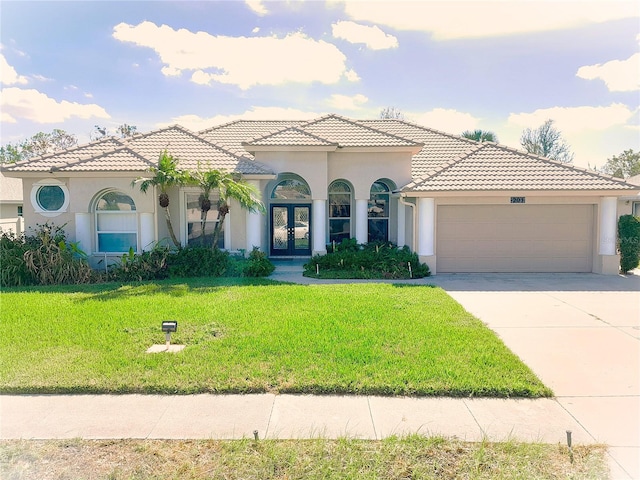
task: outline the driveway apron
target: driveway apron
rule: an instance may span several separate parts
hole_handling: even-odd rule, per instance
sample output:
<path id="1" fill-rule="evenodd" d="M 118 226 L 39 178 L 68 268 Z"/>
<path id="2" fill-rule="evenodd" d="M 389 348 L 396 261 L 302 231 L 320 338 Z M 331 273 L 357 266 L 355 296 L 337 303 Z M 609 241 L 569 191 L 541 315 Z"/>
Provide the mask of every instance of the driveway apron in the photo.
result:
<path id="1" fill-rule="evenodd" d="M 523 360 L 556 395 L 556 400 L 588 433 L 597 442 L 609 444 L 611 473 L 614 479 L 640 479 L 640 276 L 603 276 L 590 274 L 451 274 L 434 276 L 430 281 L 442 287 L 470 312 L 482 320 L 500 336 L 507 346 Z"/>

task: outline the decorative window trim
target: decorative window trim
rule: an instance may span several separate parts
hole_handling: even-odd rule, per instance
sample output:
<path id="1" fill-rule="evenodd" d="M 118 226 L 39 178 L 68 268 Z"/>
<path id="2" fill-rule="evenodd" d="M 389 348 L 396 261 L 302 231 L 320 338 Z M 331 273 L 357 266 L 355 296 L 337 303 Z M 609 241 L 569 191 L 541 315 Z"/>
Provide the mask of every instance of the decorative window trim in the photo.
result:
<path id="1" fill-rule="evenodd" d="M 135 202 L 131 196 L 117 189 L 108 189 L 100 192 L 95 198 L 93 206 L 95 242 L 95 247 L 96 253 L 103 254 L 120 254 L 125 253 L 130 250 L 100 250 L 100 239 L 101 235 L 135 235 L 135 245 L 133 245 L 135 253 L 139 251 L 138 245 L 140 236 L 139 231 L 139 218 Z M 99 217 L 102 216 L 108 218 L 109 215 L 124 215 L 131 216 L 134 220 L 135 226 L 135 230 L 99 230 Z M 102 198 L 109 193 L 116 193 L 124 195 L 130 198 L 133 203 L 133 210 L 110 210 L 106 209 L 102 210 L 98 208 L 99 203 Z"/>
<path id="2" fill-rule="evenodd" d="M 30 197 L 32 206 L 33 206 L 35 213 L 39 214 L 45 217 L 55 217 L 67 212 L 70 199 L 69 191 L 65 183 L 54 179 L 50 179 L 37 182 L 32 185 Z M 64 199 L 60 208 L 56 210 L 48 210 L 42 207 L 38 199 L 38 195 L 44 187 L 59 187 L 64 195 Z"/>

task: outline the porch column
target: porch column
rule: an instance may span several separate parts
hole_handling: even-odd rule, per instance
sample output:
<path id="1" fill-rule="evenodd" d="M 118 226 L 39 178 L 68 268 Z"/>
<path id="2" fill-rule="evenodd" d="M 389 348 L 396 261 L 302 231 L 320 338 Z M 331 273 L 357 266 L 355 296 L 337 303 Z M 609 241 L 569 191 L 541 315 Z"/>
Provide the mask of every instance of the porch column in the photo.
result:
<path id="1" fill-rule="evenodd" d="M 92 252 L 91 218 L 91 214 L 87 213 L 75 213 L 75 241 L 79 243 L 79 248 L 89 256 Z"/>
<path id="2" fill-rule="evenodd" d="M 322 255 L 326 254 L 326 199 L 314 199 L 312 205 L 312 210 L 311 214 L 312 218 L 313 233 L 312 240 L 312 255 Z"/>
<path id="3" fill-rule="evenodd" d="M 599 249 L 599 255 L 616 255 L 616 221 L 617 201 L 616 197 L 602 197 L 600 204 L 600 226 Z"/>
<path id="4" fill-rule="evenodd" d="M 405 207 L 398 198 L 397 207 L 397 246 L 401 247 L 405 246 L 406 242 L 405 237 L 405 229 L 406 227 L 405 222 L 406 218 L 405 213 Z"/>
<path id="5" fill-rule="evenodd" d="M 155 215 L 152 213 L 140 213 L 140 245 L 142 250 L 145 251 L 151 250 L 156 240 L 155 229 L 155 224 L 154 219 Z"/>
<path id="6" fill-rule="evenodd" d="M 419 217 L 418 224 L 418 250 L 417 252 L 419 256 L 433 256 L 435 253 L 435 202 L 434 198 L 418 198 L 418 213 Z"/>
<path id="7" fill-rule="evenodd" d="M 368 199 L 356 199 L 356 229 L 355 233 L 356 237 L 357 244 L 364 244 L 368 242 Z"/>
<path id="8" fill-rule="evenodd" d="M 254 246 L 258 247 L 263 251 L 267 250 L 262 244 L 262 235 L 261 231 L 262 215 L 260 212 L 252 212 L 246 211 L 245 223 L 246 229 L 246 246 L 245 246 L 247 254 L 252 251 Z M 258 181 L 252 180 L 247 183 L 253 185 L 258 190 L 260 186 Z M 225 232 L 229 231 L 230 234 L 231 229 L 229 225 L 225 225 Z M 230 245 L 230 243 L 226 243 L 227 239 L 225 237 L 225 245 Z"/>

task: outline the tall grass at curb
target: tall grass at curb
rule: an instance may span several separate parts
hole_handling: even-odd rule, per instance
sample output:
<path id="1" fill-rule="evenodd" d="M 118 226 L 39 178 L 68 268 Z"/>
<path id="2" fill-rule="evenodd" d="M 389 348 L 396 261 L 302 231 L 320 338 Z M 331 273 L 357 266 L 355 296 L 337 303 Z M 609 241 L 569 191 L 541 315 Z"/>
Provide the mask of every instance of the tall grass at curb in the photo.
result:
<path id="1" fill-rule="evenodd" d="M 192 279 L 128 285 L 105 285 L 19 289 L 5 289 L 1 294 L 3 333 L 0 337 L 0 392 L 64 393 L 69 392 L 218 393 L 269 392 L 348 394 L 538 397 L 551 395 L 551 391 L 487 328 L 438 287 L 385 284 L 319 285 L 312 286 L 280 284 L 267 280 Z M 180 354 L 145 354 L 150 345 L 164 342 L 161 320 L 177 320 L 179 326 L 171 341 L 187 346 Z"/>
<path id="2" fill-rule="evenodd" d="M 426 479 L 441 480 L 474 479 L 483 480 L 506 479 L 513 480 L 548 479 L 599 480 L 607 477 L 606 447 L 595 445 L 575 447 L 574 462 L 570 462 L 565 446 L 513 442 L 495 443 L 486 442 L 470 443 L 438 437 L 411 436 L 393 437 L 378 441 L 348 439 L 276 440 L 247 440 L 225 441 L 206 440 L 176 441 L 148 440 L 114 440 L 10 441 L 0 442 L 0 474 L 10 478 L 61 478 L 158 479 L 199 480 L 205 478 L 260 480 L 327 479 Z"/>

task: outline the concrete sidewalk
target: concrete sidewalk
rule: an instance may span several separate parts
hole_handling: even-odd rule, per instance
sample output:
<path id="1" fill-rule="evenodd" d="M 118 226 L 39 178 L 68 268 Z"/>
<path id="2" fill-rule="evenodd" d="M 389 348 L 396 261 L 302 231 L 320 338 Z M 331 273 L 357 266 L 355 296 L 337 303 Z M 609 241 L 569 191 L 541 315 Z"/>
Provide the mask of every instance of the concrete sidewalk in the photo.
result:
<path id="1" fill-rule="evenodd" d="M 489 325 L 503 340 L 558 395 L 553 399 L 528 400 L 427 398 L 395 398 L 371 396 L 247 395 L 199 395 L 177 396 L 143 395 L 52 395 L 0 396 L 0 438 L 201 438 L 226 439 L 258 436 L 264 438 L 348 437 L 374 439 L 414 432 L 460 438 L 467 441 L 508 439 L 566 444 L 566 430 L 571 430 L 574 444 L 605 443 L 609 445 L 612 479 L 640 479 L 640 276 L 602 276 L 587 274 L 477 275 L 444 275 L 408 282 L 416 284 L 435 284 L 442 287 L 468 310 Z M 281 263 L 272 278 L 299 283 L 348 283 L 344 281 L 319 281 L 302 278 L 301 262 Z"/>
<path id="2" fill-rule="evenodd" d="M 181 396 L 159 395 L 21 395 L 0 397 L 0 438 L 5 439 L 65 439 L 78 437 L 88 439 L 134 438 L 141 439 L 227 439 L 252 438 L 257 430 L 259 438 L 282 439 L 324 437 L 331 438 L 342 437 L 372 439 L 417 432 L 430 435 L 440 435 L 469 441 L 514 439 L 550 443 L 566 443 L 566 430 L 572 430 L 574 443 L 594 443 L 594 438 L 554 399 L 529 400 L 377 397 L 373 396 L 326 396 L 255 394 L 243 395 L 218 395 L 201 394 Z"/>

